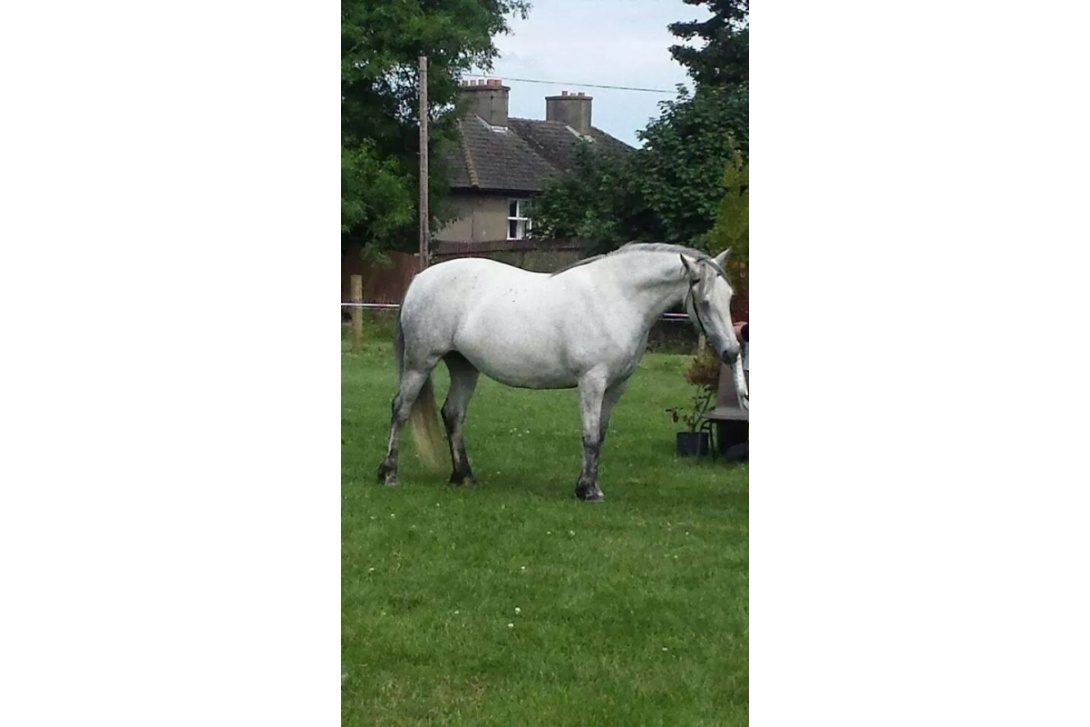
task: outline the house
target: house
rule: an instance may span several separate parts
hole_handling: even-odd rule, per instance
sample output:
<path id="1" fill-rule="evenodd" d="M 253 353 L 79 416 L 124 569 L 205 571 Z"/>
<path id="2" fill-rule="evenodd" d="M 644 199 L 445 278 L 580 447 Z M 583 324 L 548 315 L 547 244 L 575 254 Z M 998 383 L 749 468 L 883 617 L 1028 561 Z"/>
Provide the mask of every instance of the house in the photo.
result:
<path id="1" fill-rule="evenodd" d="M 546 97 L 545 120 L 508 118 L 510 88 L 498 80 L 490 79 L 477 82 L 463 82 L 461 90 L 468 103 L 467 112 L 459 122 L 459 145 L 444 159 L 451 171 L 452 194 L 450 202 L 459 218 L 435 234 L 439 242 L 484 242 L 527 239 L 533 230 L 532 200 L 543 191 L 551 178 L 570 172 L 574 164 L 578 145 L 585 141 L 596 148 L 618 153 L 630 152 L 633 148 L 592 125 L 592 97 L 579 93 Z"/>
<path id="2" fill-rule="evenodd" d="M 451 176 L 451 197 L 447 200 L 459 217 L 433 236 L 440 244 L 432 248 L 432 263 L 466 255 L 484 255 L 531 270 L 552 271 L 585 255 L 586 241 L 552 241 L 546 246 L 518 242 L 529 238 L 533 229 L 531 201 L 544 190 L 550 178 L 572 171 L 579 143 L 588 142 L 596 149 L 619 153 L 633 152 L 633 148 L 592 125 L 592 98 L 581 93 L 545 97 L 545 120 L 508 118 L 509 88 L 496 79 L 477 83 L 463 83 L 461 89 L 469 107 L 458 123 L 458 145 L 442 156 Z M 394 266 L 376 268 L 363 254 L 363 245 L 356 243 L 342 249 L 342 302 L 351 301 L 351 280 L 354 275 L 362 275 L 363 299 L 369 302 L 399 302 L 419 265 L 414 255 L 397 252 L 386 253 Z M 488 243 L 474 249 L 463 243 Z"/>

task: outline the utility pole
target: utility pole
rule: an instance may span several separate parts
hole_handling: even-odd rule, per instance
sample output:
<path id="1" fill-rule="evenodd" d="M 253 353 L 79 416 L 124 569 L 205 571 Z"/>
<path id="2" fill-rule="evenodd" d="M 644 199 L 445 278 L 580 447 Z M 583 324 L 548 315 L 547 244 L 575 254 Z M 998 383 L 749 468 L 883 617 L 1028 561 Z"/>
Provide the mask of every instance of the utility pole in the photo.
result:
<path id="1" fill-rule="evenodd" d="M 428 266 L 429 246 L 428 178 L 428 119 L 427 82 L 427 56 L 419 56 L 420 130 L 420 179 L 419 202 L 419 269 L 422 271 Z"/>

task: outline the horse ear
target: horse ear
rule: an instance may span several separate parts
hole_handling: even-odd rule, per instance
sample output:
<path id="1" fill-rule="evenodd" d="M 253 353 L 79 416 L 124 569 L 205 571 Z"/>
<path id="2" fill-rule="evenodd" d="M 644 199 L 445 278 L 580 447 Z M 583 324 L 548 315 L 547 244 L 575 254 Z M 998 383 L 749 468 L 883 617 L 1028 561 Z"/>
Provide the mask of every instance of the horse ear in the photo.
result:
<path id="1" fill-rule="evenodd" d="M 700 276 L 699 275 L 695 268 L 695 264 L 688 259 L 683 253 L 680 257 L 684 268 L 688 276 L 692 280 L 698 280 Z"/>
<path id="2" fill-rule="evenodd" d="M 714 258 L 714 262 L 721 268 L 723 269 L 730 256 L 731 250 L 732 249 L 728 248 L 719 255 Z"/>

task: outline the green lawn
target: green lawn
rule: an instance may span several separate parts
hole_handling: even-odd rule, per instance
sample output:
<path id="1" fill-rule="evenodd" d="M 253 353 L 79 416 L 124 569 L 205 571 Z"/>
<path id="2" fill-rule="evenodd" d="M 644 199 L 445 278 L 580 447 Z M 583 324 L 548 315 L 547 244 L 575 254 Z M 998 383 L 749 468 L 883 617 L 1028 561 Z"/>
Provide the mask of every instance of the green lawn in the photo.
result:
<path id="1" fill-rule="evenodd" d="M 616 409 L 599 468 L 605 503 L 584 505 L 572 496 L 582 457 L 576 393 L 514 390 L 482 378 L 467 417 L 467 450 L 481 488 L 448 487 L 448 472 L 425 471 L 406 431 L 401 442 L 401 488 L 377 485 L 375 473 L 384 452 L 389 408 L 396 377 L 389 340 L 373 342 L 342 359 L 342 721 L 344 725 L 744 725 L 748 719 L 748 467 L 675 458 L 673 438 L 676 427 L 662 409 L 686 402 L 691 391 L 681 375 L 688 358 L 648 354 Z M 448 384 L 442 364 L 435 375 L 439 404 Z"/>

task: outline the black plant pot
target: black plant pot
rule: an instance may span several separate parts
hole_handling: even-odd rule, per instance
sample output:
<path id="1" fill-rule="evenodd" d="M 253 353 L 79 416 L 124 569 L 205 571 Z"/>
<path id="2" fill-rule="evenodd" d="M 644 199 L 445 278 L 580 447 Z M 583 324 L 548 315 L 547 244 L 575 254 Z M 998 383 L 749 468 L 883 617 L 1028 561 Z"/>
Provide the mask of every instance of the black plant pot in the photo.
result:
<path id="1" fill-rule="evenodd" d="M 678 432 L 676 435 L 676 451 L 679 456 L 702 456 L 710 453 L 710 447 L 709 436 L 707 432 Z"/>

